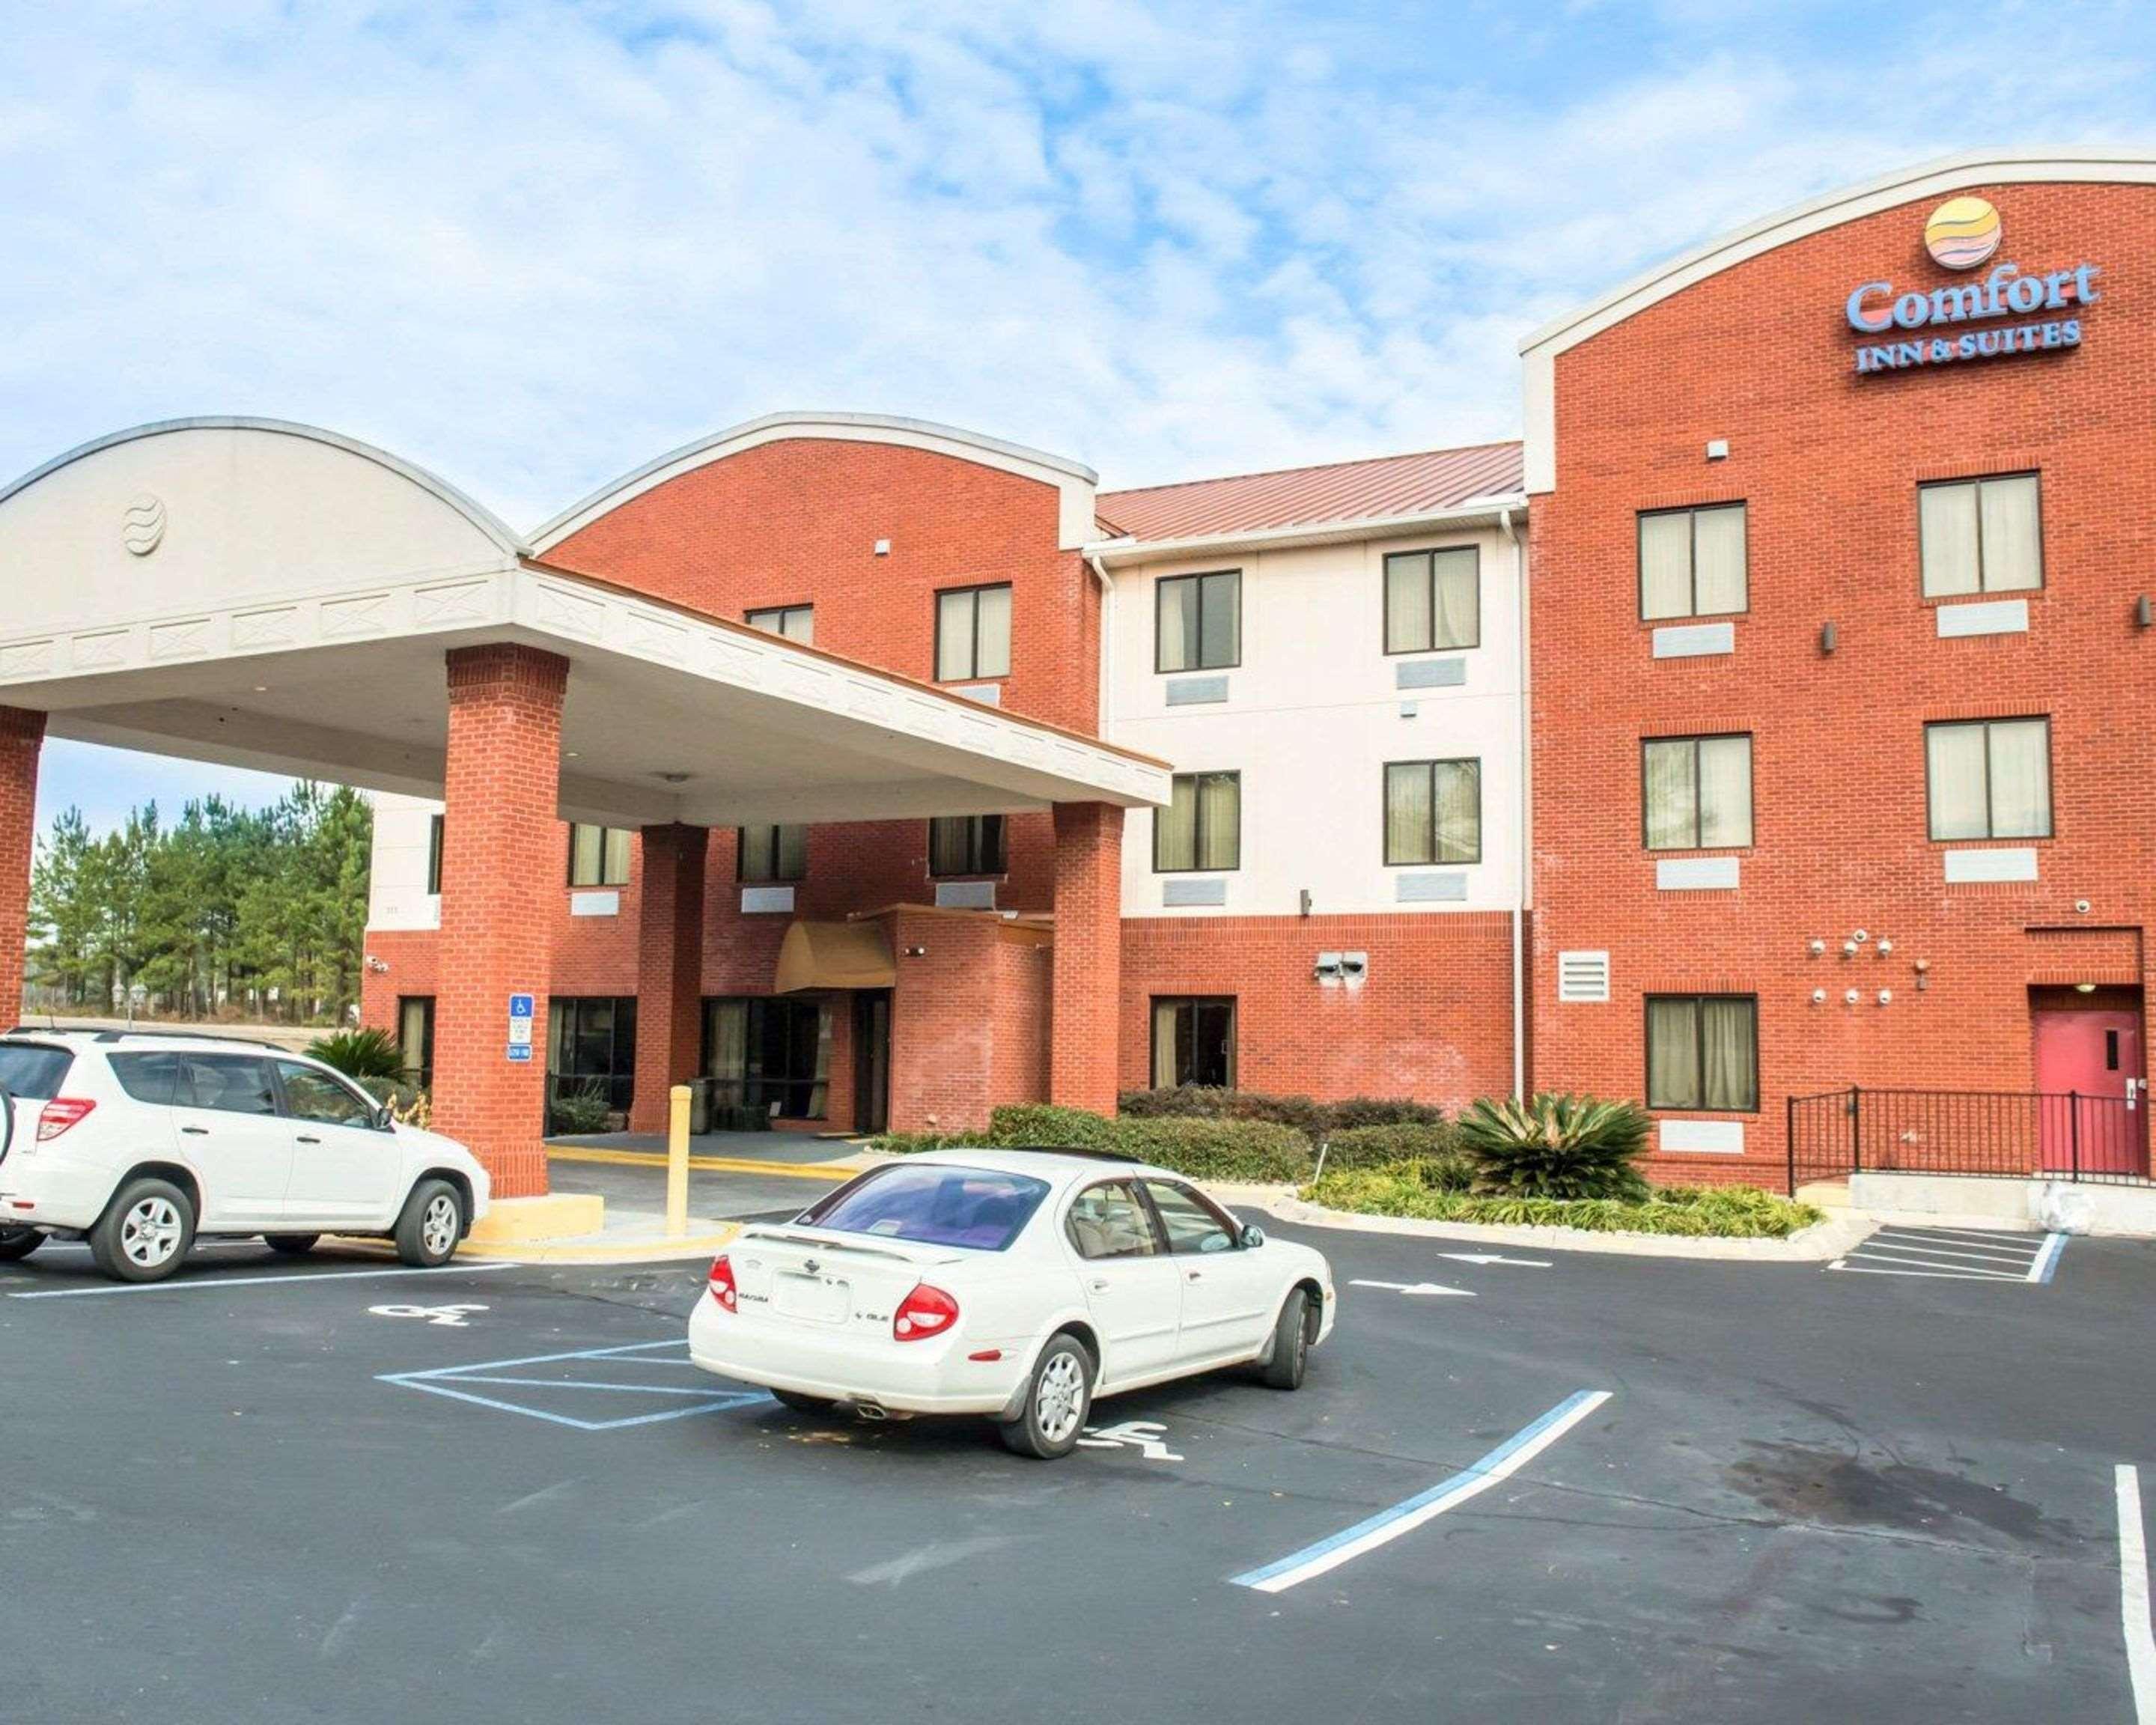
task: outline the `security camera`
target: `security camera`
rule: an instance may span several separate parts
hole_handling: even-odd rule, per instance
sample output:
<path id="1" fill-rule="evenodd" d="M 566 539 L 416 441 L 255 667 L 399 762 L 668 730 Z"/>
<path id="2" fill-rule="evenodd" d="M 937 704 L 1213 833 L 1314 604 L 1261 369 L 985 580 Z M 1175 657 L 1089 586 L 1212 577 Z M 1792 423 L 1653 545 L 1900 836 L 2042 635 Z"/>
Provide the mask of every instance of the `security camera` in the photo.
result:
<path id="1" fill-rule="evenodd" d="M 2078 913 L 2086 915 L 2092 910 L 2091 901 L 2084 897 L 2075 900 L 2074 909 Z"/>
<path id="2" fill-rule="evenodd" d="M 1852 937 L 1855 942 L 1861 944 L 1867 941 L 1869 937 L 1866 930 L 1860 928 L 1854 932 Z"/>

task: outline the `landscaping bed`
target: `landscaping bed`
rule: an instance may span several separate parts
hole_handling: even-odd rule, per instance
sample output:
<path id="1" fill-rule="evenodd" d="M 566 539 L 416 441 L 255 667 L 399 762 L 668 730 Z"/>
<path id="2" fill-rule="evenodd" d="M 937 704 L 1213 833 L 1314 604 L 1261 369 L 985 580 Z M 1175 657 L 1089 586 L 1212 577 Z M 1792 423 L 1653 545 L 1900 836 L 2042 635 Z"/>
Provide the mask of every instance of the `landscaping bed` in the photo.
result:
<path id="1" fill-rule="evenodd" d="M 1305 1200 L 1334 1210 L 1452 1223 L 1506 1226 L 1563 1227 L 1598 1233 L 1618 1232 L 1736 1239 L 1784 1239 L 1824 1219 L 1824 1212 L 1754 1188 L 1655 1188 L 1645 1199 L 1563 1199 L 1478 1194 L 1465 1189 L 1425 1164 L 1408 1163 L 1388 1167 L 1328 1171 L 1300 1192 Z"/>

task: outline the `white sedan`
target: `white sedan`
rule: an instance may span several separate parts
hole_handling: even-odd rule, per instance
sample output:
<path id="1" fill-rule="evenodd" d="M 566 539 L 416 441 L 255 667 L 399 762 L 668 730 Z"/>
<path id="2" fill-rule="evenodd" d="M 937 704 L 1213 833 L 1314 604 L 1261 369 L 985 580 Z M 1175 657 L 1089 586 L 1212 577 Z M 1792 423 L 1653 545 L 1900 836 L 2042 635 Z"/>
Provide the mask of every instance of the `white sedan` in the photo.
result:
<path id="1" fill-rule="evenodd" d="M 1230 1365 L 1253 1365 L 1275 1389 L 1299 1387 L 1309 1351 L 1331 1332 L 1336 1305 L 1331 1268 L 1321 1253 L 1242 1224 L 1180 1175 L 1117 1158 L 1086 1152 L 949 1148 L 870 1169 L 788 1224 L 752 1225 L 714 1263 L 688 1327 L 692 1359 L 707 1372 L 769 1388 L 784 1404 L 808 1412 L 845 1409 L 871 1420 L 918 1414 L 987 1414 L 1014 1452 L 1045 1459 L 1068 1454 L 1083 1431 L 1093 1399 Z"/>

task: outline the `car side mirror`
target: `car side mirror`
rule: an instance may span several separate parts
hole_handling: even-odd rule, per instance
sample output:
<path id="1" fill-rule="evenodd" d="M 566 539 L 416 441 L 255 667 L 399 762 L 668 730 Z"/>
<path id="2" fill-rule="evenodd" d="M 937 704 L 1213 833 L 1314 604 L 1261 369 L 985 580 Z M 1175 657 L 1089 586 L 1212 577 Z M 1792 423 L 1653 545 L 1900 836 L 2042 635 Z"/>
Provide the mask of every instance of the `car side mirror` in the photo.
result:
<path id="1" fill-rule="evenodd" d="M 393 1131 L 395 1124 L 392 1104 L 386 1101 L 377 1105 L 372 1122 L 375 1130 L 385 1132 Z"/>
<path id="2" fill-rule="evenodd" d="M 1265 1242 L 1266 1237 L 1261 1227 L 1255 1224 L 1247 1224 L 1243 1226 L 1237 1242 L 1242 1249 L 1254 1249 L 1262 1246 Z"/>

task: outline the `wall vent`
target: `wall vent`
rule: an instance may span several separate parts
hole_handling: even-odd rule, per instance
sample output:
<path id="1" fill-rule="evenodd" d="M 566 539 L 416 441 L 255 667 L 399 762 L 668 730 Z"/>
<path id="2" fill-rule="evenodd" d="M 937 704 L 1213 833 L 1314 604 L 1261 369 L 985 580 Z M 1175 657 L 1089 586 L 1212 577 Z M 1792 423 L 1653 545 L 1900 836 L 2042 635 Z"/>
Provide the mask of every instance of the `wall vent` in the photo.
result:
<path id="1" fill-rule="evenodd" d="M 1609 999 L 1610 975 L 1609 954 L 1605 951 L 1571 951 L 1558 953 L 1558 1000 L 1564 1003 L 1607 1003 Z"/>

